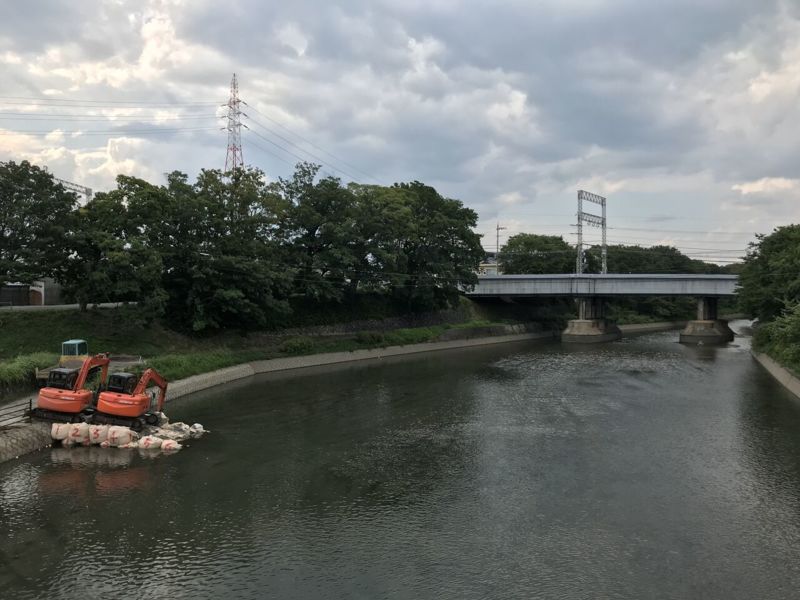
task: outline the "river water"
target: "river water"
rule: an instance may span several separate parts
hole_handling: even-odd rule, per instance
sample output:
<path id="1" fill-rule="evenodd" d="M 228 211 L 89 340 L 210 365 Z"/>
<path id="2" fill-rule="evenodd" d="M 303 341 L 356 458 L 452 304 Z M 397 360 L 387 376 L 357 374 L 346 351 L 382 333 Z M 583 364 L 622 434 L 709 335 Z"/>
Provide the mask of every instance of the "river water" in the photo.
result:
<path id="1" fill-rule="evenodd" d="M 298 375 L 264 377 L 197 394 L 170 406 L 172 418 L 204 423 L 213 432 L 175 455 L 149 459 L 127 450 L 50 449 L 0 466 L 0 595 L 4 598 L 707 598 L 790 598 L 800 591 L 800 405 L 750 358 L 747 337 L 726 348 L 681 346 L 674 330 L 591 347 L 566 347 L 554 342 L 504 345 Z"/>

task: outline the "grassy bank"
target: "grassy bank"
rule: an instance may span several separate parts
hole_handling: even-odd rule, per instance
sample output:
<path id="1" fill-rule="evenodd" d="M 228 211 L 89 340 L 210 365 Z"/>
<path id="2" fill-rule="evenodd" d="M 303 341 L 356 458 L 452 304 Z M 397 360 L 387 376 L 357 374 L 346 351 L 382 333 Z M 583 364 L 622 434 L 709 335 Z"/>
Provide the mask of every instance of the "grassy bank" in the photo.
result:
<path id="1" fill-rule="evenodd" d="M 0 393 L 32 385 L 34 369 L 53 365 L 57 359 L 61 342 L 72 337 L 89 340 L 90 353 L 107 352 L 144 356 L 145 364 L 159 370 L 167 379 L 174 380 L 254 360 L 328 352 L 411 344 L 432 341 L 449 329 L 472 328 L 514 322 L 514 319 L 492 320 L 483 316 L 497 316 L 500 311 L 489 308 L 479 311 L 467 300 L 456 313 L 464 320 L 455 323 L 447 322 L 421 327 L 398 328 L 387 330 L 370 330 L 334 335 L 315 335 L 312 328 L 308 335 L 293 335 L 270 332 L 243 333 L 229 332 L 209 337 L 195 337 L 172 331 L 160 324 L 154 324 L 146 328 L 128 320 L 124 312 L 117 309 L 102 309 L 81 313 L 77 311 L 51 312 L 13 312 L 0 314 Z M 440 318 L 452 320 L 455 311 L 448 311 Z M 427 315 L 426 320 L 435 320 L 436 315 Z"/>

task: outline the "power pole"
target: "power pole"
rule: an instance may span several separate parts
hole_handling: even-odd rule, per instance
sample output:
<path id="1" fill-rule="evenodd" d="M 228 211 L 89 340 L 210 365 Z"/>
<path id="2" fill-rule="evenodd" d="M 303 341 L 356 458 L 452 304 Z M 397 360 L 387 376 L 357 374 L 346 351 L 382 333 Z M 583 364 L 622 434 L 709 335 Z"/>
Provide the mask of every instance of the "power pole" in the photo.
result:
<path id="1" fill-rule="evenodd" d="M 583 252 L 583 224 L 584 222 L 591 226 L 601 227 L 602 231 L 601 266 L 601 274 L 607 274 L 607 244 L 606 231 L 607 227 L 606 210 L 606 198 L 583 190 L 578 190 L 577 229 L 577 245 L 576 274 L 583 274 L 584 259 Z M 583 212 L 583 201 L 588 201 L 599 205 L 603 208 L 600 216 L 589 213 Z"/>
<path id="2" fill-rule="evenodd" d="M 227 150 L 225 164 L 225 173 L 244 166 L 241 139 L 241 118 L 242 112 L 240 108 L 241 99 L 239 99 L 237 78 L 234 72 L 231 82 L 229 102 L 226 105 L 228 109 L 227 116 L 227 125 L 225 128 L 228 133 Z"/>
<path id="3" fill-rule="evenodd" d="M 508 228 L 504 227 L 501 227 L 499 221 L 498 222 L 496 228 L 496 256 L 499 255 L 500 249 L 500 232 L 501 230 L 505 230 Z"/>

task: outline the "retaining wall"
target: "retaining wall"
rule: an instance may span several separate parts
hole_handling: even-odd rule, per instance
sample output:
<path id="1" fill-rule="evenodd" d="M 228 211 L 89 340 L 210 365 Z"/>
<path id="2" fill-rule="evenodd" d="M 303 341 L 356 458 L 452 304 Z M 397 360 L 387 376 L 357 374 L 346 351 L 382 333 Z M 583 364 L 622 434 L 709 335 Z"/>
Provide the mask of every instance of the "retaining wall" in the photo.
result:
<path id="1" fill-rule="evenodd" d="M 766 354 L 753 352 L 752 355 L 777 381 L 798 398 L 800 398 L 800 380 L 790 371 L 778 363 Z"/>

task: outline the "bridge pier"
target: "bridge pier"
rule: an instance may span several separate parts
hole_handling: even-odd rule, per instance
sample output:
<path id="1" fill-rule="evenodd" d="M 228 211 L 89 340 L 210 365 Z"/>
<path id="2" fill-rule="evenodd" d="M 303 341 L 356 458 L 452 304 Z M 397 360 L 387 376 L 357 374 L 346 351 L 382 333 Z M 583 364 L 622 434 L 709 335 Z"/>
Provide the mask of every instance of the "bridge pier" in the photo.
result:
<path id="1" fill-rule="evenodd" d="M 714 297 L 698 297 L 697 319 L 688 322 L 684 330 L 680 333 L 679 342 L 689 344 L 720 344 L 729 342 L 734 339 L 734 333 L 729 327 L 727 321 L 718 318 L 718 298 Z"/>
<path id="2" fill-rule="evenodd" d="M 569 320 L 567 326 L 561 337 L 562 342 L 571 343 L 597 343 L 611 341 L 622 338 L 622 333 L 615 323 L 605 318 L 605 303 L 602 297 L 587 297 L 578 299 L 578 319 Z"/>

